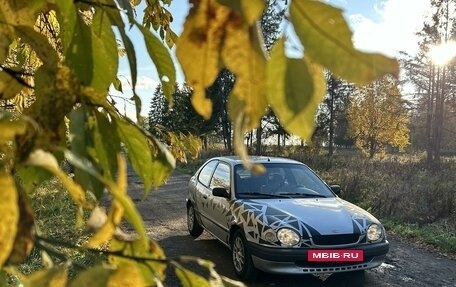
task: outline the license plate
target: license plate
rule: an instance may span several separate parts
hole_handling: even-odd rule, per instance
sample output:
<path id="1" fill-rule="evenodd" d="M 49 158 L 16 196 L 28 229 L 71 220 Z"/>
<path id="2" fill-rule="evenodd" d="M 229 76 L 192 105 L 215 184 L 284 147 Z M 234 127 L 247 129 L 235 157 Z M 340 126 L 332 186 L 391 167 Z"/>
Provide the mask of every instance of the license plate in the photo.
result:
<path id="1" fill-rule="evenodd" d="M 313 262 L 363 262 L 364 258 L 363 250 L 308 250 L 308 261 Z"/>

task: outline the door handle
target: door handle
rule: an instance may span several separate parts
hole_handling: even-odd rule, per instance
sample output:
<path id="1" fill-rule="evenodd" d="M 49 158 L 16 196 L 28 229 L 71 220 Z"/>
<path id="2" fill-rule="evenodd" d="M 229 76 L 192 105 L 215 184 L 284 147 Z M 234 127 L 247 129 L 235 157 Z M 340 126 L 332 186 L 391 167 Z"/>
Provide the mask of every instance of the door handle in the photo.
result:
<path id="1" fill-rule="evenodd" d="M 203 195 L 203 198 L 206 199 L 209 197 L 207 195 Z"/>

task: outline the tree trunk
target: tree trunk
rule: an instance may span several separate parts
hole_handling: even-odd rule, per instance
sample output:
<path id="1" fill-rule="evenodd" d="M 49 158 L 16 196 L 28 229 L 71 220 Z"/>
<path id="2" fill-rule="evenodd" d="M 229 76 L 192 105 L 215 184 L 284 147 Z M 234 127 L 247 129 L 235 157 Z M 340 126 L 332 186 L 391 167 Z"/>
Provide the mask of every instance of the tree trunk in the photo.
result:
<path id="1" fill-rule="evenodd" d="M 257 155 L 261 155 L 262 151 L 261 152 L 262 138 L 262 128 L 263 130 L 261 123 L 260 124 L 256 131 L 256 145 L 255 154 Z"/>
<path id="2" fill-rule="evenodd" d="M 328 155 L 331 157 L 333 155 L 334 149 L 334 93 L 330 93 L 330 100 L 329 107 L 330 111 L 329 128 L 329 136 L 328 151 Z"/>
<path id="3" fill-rule="evenodd" d="M 426 159 L 429 166 L 433 161 L 433 151 L 432 144 L 433 146 L 432 135 L 432 129 L 434 104 L 435 88 L 435 68 L 433 64 L 431 67 L 431 72 L 429 80 L 428 94 L 427 98 L 426 107 L 427 108 L 426 123 L 425 137 L 427 141 L 426 144 Z"/>

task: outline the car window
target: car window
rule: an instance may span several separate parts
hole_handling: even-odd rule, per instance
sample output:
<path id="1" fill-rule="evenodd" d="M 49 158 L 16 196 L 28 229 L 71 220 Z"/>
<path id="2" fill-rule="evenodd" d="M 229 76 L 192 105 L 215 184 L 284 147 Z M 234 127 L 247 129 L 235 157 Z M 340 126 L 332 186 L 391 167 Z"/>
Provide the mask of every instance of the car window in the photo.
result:
<path id="1" fill-rule="evenodd" d="M 264 164 L 265 172 L 260 175 L 254 175 L 248 171 L 241 165 L 235 166 L 235 190 L 236 194 L 243 194 L 258 193 L 254 196 L 269 195 L 275 195 L 295 197 L 303 196 L 304 197 L 316 196 L 327 197 L 333 197 L 334 195 L 326 185 L 311 169 L 304 165 L 289 163 L 270 163 Z"/>
<path id="2" fill-rule="evenodd" d="M 203 185 L 208 186 L 209 186 L 209 183 L 214 170 L 218 162 L 214 160 L 206 164 L 200 172 L 198 177 L 198 181 L 202 183 Z"/>
<path id="3" fill-rule="evenodd" d="M 211 181 L 210 188 L 219 187 L 223 187 L 227 189 L 228 191 L 230 188 L 230 169 L 228 165 L 223 163 L 220 163 L 217 167 L 215 171 Z"/>

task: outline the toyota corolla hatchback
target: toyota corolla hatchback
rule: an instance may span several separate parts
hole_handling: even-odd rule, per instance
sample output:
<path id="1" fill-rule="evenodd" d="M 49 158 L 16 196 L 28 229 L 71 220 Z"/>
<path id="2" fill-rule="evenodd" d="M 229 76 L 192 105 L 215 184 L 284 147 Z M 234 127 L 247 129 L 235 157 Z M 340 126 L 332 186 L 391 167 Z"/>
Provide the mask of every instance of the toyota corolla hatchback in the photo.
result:
<path id="1" fill-rule="evenodd" d="M 377 267 L 384 261 L 389 248 L 384 228 L 378 220 L 366 211 L 338 197 L 340 186 L 329 186 L 308 167 L 302 163 L 284 158 L 260 157 L 252 157 L 250 161 L 264 165 L 265 172 L 257 175 L 252 173 L 244 167 L 241 160 L 236 157 L 216 157 L 205 162 L 190 180 L 187 202 L 187 218 L 188 230 L 192 236 L 198 237 L 205 229 L 231 249 L 233 266 L 236 274 L 243 279 L 249 280 L 254 278 L 257 270 L 273 273 L 292 274 L 309 274 L 343 272 L 362 270 Z"/>

